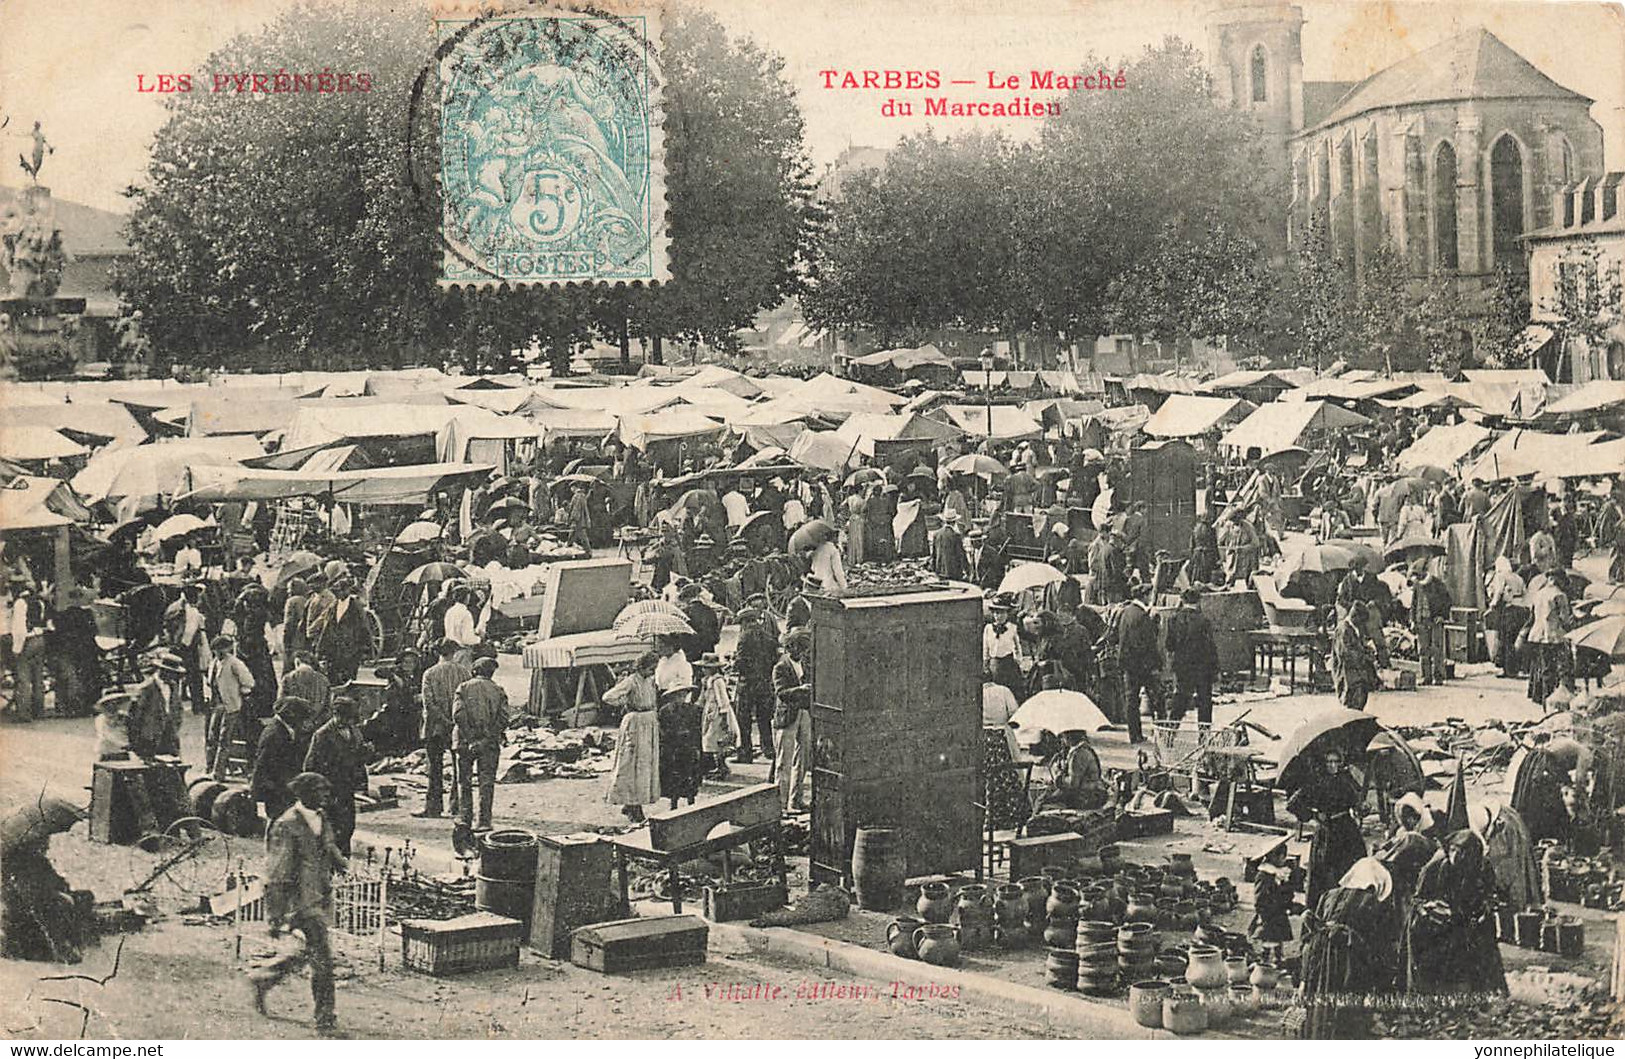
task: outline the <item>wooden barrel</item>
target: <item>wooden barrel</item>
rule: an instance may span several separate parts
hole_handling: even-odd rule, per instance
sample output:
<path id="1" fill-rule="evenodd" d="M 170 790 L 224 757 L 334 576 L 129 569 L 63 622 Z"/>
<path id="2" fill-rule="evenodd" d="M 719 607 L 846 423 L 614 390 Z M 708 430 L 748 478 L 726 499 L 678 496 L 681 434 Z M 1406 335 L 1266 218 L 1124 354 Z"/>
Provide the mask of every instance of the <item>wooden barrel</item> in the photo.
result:
<path id="1" fill-rule="evenodd" d="M 193 781 L 189 788 L 191 815 L 206 820 L 212 820 L 213 807 L 217 800 L 228 788 L 227 784 L 205 777 Z"/>
<path id="2" fill-rule="evenodd" d="M 519 829 L 505 829 L 488 832 L 479 838 L 479 865 L 476 875 L 475 908 L 522 921 L 528 933 L 532 913 L 539 847 L 535 833 Z"/>
<path id="3" fill-rule="evenodd" d="M 902 834 L 899 830 L 886 828 L 858 828 L 855 837 L 851 865 L 857 901 L 861 908 L 876 911 L 894 911 L 901 902 L 907 873 L 906 853 L 902 844 Z"/>

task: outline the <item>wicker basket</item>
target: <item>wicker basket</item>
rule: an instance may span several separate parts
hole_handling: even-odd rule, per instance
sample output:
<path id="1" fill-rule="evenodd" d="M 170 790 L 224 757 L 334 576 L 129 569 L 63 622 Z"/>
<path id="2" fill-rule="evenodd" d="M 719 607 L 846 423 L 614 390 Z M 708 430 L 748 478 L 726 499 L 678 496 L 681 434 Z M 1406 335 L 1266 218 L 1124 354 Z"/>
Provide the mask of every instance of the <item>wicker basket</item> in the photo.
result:
<path id="1" fill-rule="evenodd" d="M 451 975 L 484 970 L 517 967 L 525 928 L 518 920 L 483 912 L 444 921 L 414 920 L 401 922 L 403 965 L 408 969 L 439 976 Z"/>

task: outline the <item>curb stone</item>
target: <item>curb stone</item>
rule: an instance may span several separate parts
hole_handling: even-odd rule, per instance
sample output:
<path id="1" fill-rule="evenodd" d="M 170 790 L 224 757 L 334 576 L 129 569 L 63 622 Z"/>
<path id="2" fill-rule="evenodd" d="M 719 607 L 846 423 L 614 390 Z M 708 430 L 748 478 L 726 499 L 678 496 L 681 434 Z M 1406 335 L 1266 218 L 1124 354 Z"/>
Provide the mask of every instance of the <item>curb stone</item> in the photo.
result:
<path id="1" fill-rule="evenodd" d="M 1177 1039 L 1173 1033 L 1141 1027 L 1127 1011 L 1093 1002 L 1075 995 L 1012 983 L 975 973 L 943 968 L 930 968 L 931 978 L 939 984 L 959 987 L 961 1000 L 1010 1015 L 1034 1021 L 1057 1034 L 1082 1038 L 1160 1040 Z M 787 928 L 756 928 L 734 923 L 711 923 L 711 948 L 715 953 L 747 952 L 777 955 L 818 968 L 842 972 L 883 982 L 916 980 L 925 964 L 848 943 L 806 934 Z M 1223 1036 L 1207 1033 L 1207 1040 Z"/>

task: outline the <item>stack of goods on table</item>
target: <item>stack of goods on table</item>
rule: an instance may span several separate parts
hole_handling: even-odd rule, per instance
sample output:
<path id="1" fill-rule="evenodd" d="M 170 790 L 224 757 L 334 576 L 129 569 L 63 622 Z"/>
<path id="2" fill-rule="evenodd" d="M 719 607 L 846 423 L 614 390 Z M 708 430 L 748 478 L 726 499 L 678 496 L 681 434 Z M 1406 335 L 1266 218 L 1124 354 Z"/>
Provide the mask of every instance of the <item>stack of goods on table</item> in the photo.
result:
<path id="1" fill-rule="evenodd" d="M 949 584 L 930 570 L 925 559 L 917 560 L 905 560 L 889 563 L 867 563 L 859 564 L 847 570 L 848 587 L 846 593 L 849 598 L 944 588 Z"/>
<path id="2" fill-rule="evenodd" d="M 509 730 L 509 743 L 502 750 L 498 770 L 498 783 L 516 783 L 547 779 L 596 779 L 612 771 L 615 733 L 590 729 L 568 729 L 556 732 L 529 726 L 535 719 L 522 717 Z M 415 784 L 415 778 L 426 776 L 426 754 L 420 749 L 405 755 L 381 758 L 367 766 L 370 774 L 397 776 Z M 451 765 L 447 762 L 447 780 Z"/>

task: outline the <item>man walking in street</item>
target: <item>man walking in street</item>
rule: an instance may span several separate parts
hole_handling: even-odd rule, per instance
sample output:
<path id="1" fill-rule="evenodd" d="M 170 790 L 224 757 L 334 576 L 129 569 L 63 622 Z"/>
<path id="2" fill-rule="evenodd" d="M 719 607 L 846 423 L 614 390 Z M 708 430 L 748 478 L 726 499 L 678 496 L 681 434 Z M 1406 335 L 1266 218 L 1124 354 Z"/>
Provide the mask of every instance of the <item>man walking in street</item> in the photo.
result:
<path id="1" fill-rule="evenodd" d="M 347 857 L 351 852 L 351 841 L 356 825 L 355 794 L 366 790 L 367 782 L 366 761 L 370 751 L 357 725 L 358 705 L 353 698 L 342 695 L 333 700 L 333 716 L 313 734 L 304 763 L 304 771 L 324 776 L 330 787 L 327 809 L 334 844 Z"/>
<path id="2" fill-rule="evenodd" d="M 316 668 L 314 656 L 307 651 L 299 651 L 291 668 L 283 675 L 279 696 L 292 696 L 302 699 L 309 705 L 312 717 L 325 719 L 329 708 L 331 696 L 331 685 L 327 678 Z"/>
<path id="3" fill-rule="evenodd" d="M 774 749 L 771 723 L 774 712 L 773 672 L 778 657 L 779 647 L 771 616 L 766 613 L 767 596 L 759 594 L 748 599 L 740 615 L 740 630 L 733 658 L 733 664 L 738 683 L 734 706 L 740 732 L 740 745 L 736 761 L 747 764 L 754 761 L 753 728 L 757 734 L 763 754 L 771 759 Z"/>
<path id="4" fill-rule="evenodd" d="M 275 957 L 250 975 L 255 1010 L 266 1015 L 265 999 L 270 990 L 305 964 L 310 965 L 316 1028 L 324 1033 L 336 1028 L 334 975 L 329 926 L 333 918 L 332 875 L 347 870 L 348 862 L 334 842 L 333 829 L 322 811 L 330 793 L 328 781 L 318 774 L 307 772 L 295 775 L 287 785 L 296 801 L 272 822 L 268 836 L 268 864 L 264 900 L 270 935 L 278 939 L 285 930 L 296 930 L 304 936 L 304 948 Z"/>
<path id="5" fill-rule="evenodd" d="M 440 661 L 425 671 L 421 680 L 423 713 L 421 732 L 426 756 L 427 786 L 423 810 L 415 815 L 429 818 L 442 816 L 444 796 L 444 766 L 446 755 L 451 749 L 453 730 L 453 710 L 456 689 L 473 677 L 473 670 L 455 659 L 461 646 L 450 638 L 440 641 L 438 652 Z M 452 757 L 454 777 L 450 792 L 450 811 L 453 816 L 457 816 L 459 801 L 455 753 Z"/>
<path id="6" fill-rule="evenodd" d="M 300 773 L 304 755 L 299 728 L 308 715 L 308 705 L 303 699 L 285 695 L 276 702 L 274 716 L 261 732 L 249 788 L 256 801 L 262 804 L 267 822 L 274 822 L 294 803 L 295 795 L 290 791 L 289 782 Z"/>
<path id="7" fill-rule="evenodd" d="M 1119 660 L 1123 675 L 1124 698 L 1123 707 L 1131 744 L 1144 742 L 1140 710 L 1141 689 L 1145 692 L 1152 717 L 1161 719 L 1163 712 L 1162 659 L 1157 640 L 1156 624 L 1142 600 L 1135 596 L 1122 604 L 1118 617 L 1118 638 Z"/>
<path id="8" fill-rule="evenodd" d="M 1417 638 L 1417 649 L 1420 666 L 1420 684 L 1425 685 L 1442 685 L 1444 681 L 1445 651 L 1445 624 L 1449 616 L 1452 602 L 1448 589 L 1424 557 L 1414 564 L 1411 614 L 1413 631 Z"/>
<path id="9" fill-rule="evenodd" d="M 243 707 L 246 698 L 256 685 L 247 665 L 236 654 L 232 637 L 221 635 L 213 641 L 213 660 L 211 664 L 210 685 L 214 693 L 215 705 L 208 724 L 207 755 L 214 780 L 225 779 L 232 744 L 245 735 Z"/>
<path id="10" fill-rule="evenodd" d="M 472 668 L 474 676 L 455 689 L 453 710 L 453 735 L 457 761 L 456 769 L 462 822 L 466 826 L 472 822 L 475 831 L 491 831 L 495 783 L 500 751 L 506 740 L 506 730 L 509 720 L 509 706 L 506 694 L 492 679 L 497 667 L 496 658 L 484 657 L 475 661 Z M 477 822 L 473 820 L 473 771 L 478 769 L 479 809 Z"/>

